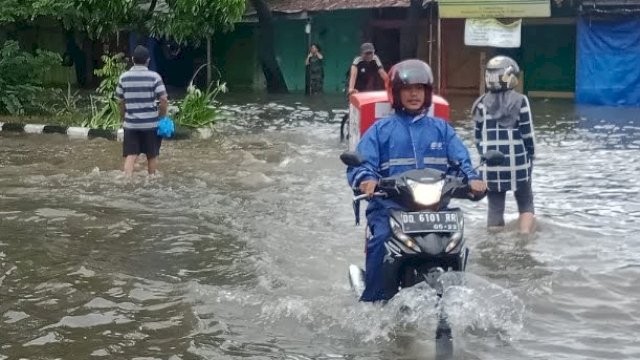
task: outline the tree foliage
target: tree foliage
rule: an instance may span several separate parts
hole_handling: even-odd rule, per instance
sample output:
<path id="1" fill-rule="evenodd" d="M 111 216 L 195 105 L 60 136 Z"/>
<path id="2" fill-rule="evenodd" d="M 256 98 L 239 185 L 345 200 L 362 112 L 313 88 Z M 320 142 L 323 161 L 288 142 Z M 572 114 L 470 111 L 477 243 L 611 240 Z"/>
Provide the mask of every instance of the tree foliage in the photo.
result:
<path id="1" fill-rule="evenodd" d="M 150 22 L 150 31 L 155 35 L 163 36 L 175 39 L 179 42 L 189 41 L 190 42 L 196 42 L 209 36 L 220 30 L 225 31 L 232 29 L 233 24 L 241 20 L 245 10 L 245 0 L 175 0 L 167 2 L 168 11 L 157 11 Z"/>
<path id="2" fill-rule="evenodd" d="M 241 19 L 245 9 L 245 0 L 0 0 L 0 25 L 12 23 L 28 23 L 40 18 L 51 18 L 61 21 L 66 28 L 84 31 L 95 37 L 104 37 L 126 29 L 147 32 L 157 36 L 163 36 L 183 42 L 188 41 L 196 42 L 221 30 L 228 30 Z"/>
<path id="3" fill-rule="evenodd" d="M 44 105 L 40 97 L 44 91 L 42 87 L 44 76 L 54 65 L 58 64 L 61 60 L 60 56 L 51 52 L 38 50 L 34 55 L 21 50 L 17 42 L 13 41 L 7 41 L 0 48 L 0 113 L 6 113 L 14 115 L 19 115 L 29 112 L 35 112 L 43 110 Z"/>
<path id="4" fill-rule="evenodd" d="M 120 125 L 120 118 L 118 102 L 115 95 L 117 85 L 120 77 L 126 70 L 126 60 L 124 54 L 120 53 L 112 56 L 106 55 L 102 56 L 103 67 L 93 72 L 102 79 L 97 91 L 99 96 L 95 97 L 91 97 L 91 107 L 92 117 L 81 124 L 85 127 L 103 129 L 117 129 Z"/>
<path id="5" fill-rule="evenodd" d="M 127 25 L 135 22 L 142 10 L 139 6 L 140 0 L 0 0 L 0 24 L 19 23 L 29 23 L 41 18 L 55 19 L 61 21 L 65 27 L 85 31 L 91 35 L 98 37 L 110 34 Z"/>

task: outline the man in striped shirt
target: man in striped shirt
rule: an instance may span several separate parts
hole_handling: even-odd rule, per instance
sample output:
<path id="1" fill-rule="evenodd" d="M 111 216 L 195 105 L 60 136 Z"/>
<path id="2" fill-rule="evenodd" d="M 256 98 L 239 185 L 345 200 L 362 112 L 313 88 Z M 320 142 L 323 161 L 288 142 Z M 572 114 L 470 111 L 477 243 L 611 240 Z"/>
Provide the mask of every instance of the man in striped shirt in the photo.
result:
<path id="1" fill-rule="evenodd" d="M 143 153 L 147 156 L 148 172 L 152 176 L 157 170 L 161 139 L 157 134 L 157 129 L 159 118 L 167 115 L 168 99 L 165 86 L 159 74 L 148 69 L 149 59 L 149 51 L 143 46 L 136 46 L 132 58 L 134 66 L 120 77 L 116 90 L 116 94 L 120 100 L 119 104 L 121 120 L 124 128 L 123 154 L 125 158 L 124 167 L 125 174 L 131 178 L 137 157 Z"/>

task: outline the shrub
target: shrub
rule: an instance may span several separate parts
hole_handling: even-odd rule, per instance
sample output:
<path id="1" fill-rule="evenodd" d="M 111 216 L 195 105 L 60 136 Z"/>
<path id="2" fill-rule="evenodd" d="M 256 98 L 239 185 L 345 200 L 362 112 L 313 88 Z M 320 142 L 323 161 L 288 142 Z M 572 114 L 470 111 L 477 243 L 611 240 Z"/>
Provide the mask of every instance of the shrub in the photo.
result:
<path id="1" fill-rule="evenodd" d="M 125 72 L 126 68 L 126 62 L 124 54 L 120 53 L 112 56 L 102 55 L 103 67 L 94 71 L 96 75 L 103 78 L 97 90 L 98 96 L 91 98 L 91 106 L 92 114 L 91 118 L 83 122 L 82 126 L 91 128 L 106 129 L 117 129 L 120 125 L 120 118 L 118 102 L 115 96 L 115 91 L 121 74 Z"/>
<path id="2" fill-rule="evenodd" d="M 118 129 L 121 125 L 118 100 L 114 98 L 101 99 L 91 95 L 91 108 L 92 116 L 81 124 L 81 126 L 96 129 Z"/>
<path id="3" fill-rule="evenodd" d="M 22 115 L 26 113 L 41 112 L 47 110 L 41 98 L 45 90 L 43 86 L 44 75 L 54 66 L 61 63 L 61 58 L 58 54 L 47 51 L 37 50 L 35 55 L 22 51 L 16 41 L 6 41 L 0 49 L 0 113 L 15 115 Z"/>
<path id="4" fill-rule="evenodd" d="M 194 85 L 189 86 L 185 97 L 178 106 L 178 112 L 176 120 L 177 124 L 185 127 L 196 128 L 211 127 L 217 120 L 217 109 L 215 100 L 218 95 L 227 91 L 226 83 L 222 83 L 219 81 L 210 84 L 208 88 L 203 92 Z"/>
<path id="5" fill-rule="evenodd" d="M 60 91 L 56 91 L 52 94 L 56 96 L 57 102 L 52 105 L 52 111 L 55 115 L 59 116 L 66 115 L 74 115 L 80 113 L 79 103 L 82 99 L 80 95 L 78 90 L 73 91 L 70 83 L 68 81 L 67 86 L 66 94 Z"/>

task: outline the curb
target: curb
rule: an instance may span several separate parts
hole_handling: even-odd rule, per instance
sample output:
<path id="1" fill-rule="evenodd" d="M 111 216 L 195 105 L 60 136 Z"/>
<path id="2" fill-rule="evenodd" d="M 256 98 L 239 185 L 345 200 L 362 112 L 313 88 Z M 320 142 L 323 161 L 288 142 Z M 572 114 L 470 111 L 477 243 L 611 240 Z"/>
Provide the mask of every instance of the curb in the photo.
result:
<path id="1" fill-rule="evenodd" d="M 4 123 L 0 122 L 0 132 L 13 132 L 31 134 L 59 134 L 66 135 L 70 138 L 79 139 L 88 139 L 101 138 L 109 140 L 116 140 L 122 142 L 124 135 L 124 131 L 122 128 L 115 130 L 94 129 L 82 127 L 69 127 L 57 125 L 30 124 L 12 123 Z M 173 137 L 167 140 L 183 140 L 195 138 L 200 139 L 209 139 L 212 135 L 212 131 L 207 128 L 196 129 L 194 130 L 181 128 L 177 128 Z"/>

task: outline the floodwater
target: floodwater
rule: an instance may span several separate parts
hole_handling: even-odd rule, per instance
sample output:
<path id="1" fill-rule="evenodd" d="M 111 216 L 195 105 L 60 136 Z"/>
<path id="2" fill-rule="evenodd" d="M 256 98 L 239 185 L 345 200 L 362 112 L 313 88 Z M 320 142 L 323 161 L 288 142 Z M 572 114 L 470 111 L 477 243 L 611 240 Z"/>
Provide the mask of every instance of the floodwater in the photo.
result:
<path id="1" fill-rule="evenodd" d="M 385 307 L 358 303 L 348 287 L 347 264 L 363 262 L 363 228 L 354 226 L 349 192 L 338 156 L 344 147 L 337 138 L 342 99 L 316 100 L 288 97 L 274 100 L 243 99 L 243 104 L 228 107 L 233 122 L 221 127 L 215 139 L 166 142 L 162 151 L 160 176 L 147 179 L 142 162 L 132 183 L 121 178 L 120 143 L 103 140 L 72 140 L 63 136 L 0 133 L 0 359 L 434 359 L 435 296 L 425 289 L 407 289 Z M 457 359 L 639 359 L 640 355 L 640 193 L 639 173 L 640 127 L 637 109 L 581 108 L 564 101 L 534 101 L 533 106 L 538 144 L 534 186 L 539 223 L 537 236 L 522 240 L 511 231 L 491 236 L 484 228 L 486 202 L 459 203 L 466 211 L 466 235 L 471 254 L 465 286 L 449 288 L 443 303 L 451 316 Z M 463 119 L 472 99 L 452 99 L 457 130 L 470 146 L 471 124 Z M 509 220 L 516 219 L 514 201 L 509 197 Z M 407 303 L 417 310 L 408 315 L 397 310 Z"/>

